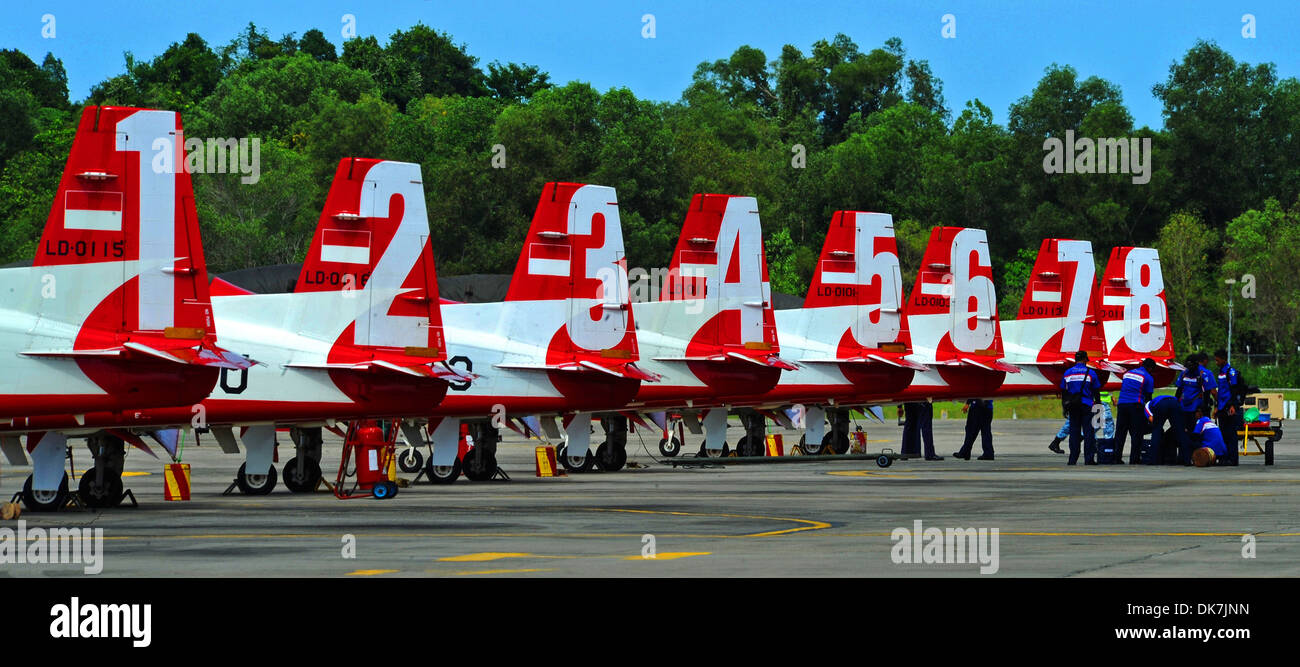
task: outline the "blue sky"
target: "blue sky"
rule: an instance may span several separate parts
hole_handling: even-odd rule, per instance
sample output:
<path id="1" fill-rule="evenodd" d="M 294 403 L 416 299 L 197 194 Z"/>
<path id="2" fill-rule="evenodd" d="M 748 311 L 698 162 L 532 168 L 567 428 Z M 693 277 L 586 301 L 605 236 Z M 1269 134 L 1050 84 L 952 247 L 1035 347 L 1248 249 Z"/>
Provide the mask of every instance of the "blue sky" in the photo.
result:
<path id="1" fill-rule="evenodd" d="M 726 57 L 743 43 L 762 49 L 772 60 L 788 42 L 807 52 L 814 41 L 843 31 L 865 50 L 882 45 L 889 36 L 900 36 L 910 58 L 926 59 L 943 82 L 948 107 L 959 110 L 966 100 L 978 97 L 1005 123 L 1008 105 L 1029 92 L 1050 63 L 1072 64 L 1083 76 L 1098 75 L 1119 85 L 1138 125 L 1162 126 L 1160 107 L 1149 90 L 1198 38 L 1214 40 L 1240 61 L 1276 63 L 1281 77 L 1300 77 L 1300 2 L 1285 0 L 1147 2 L 1030 0 L 984 1 L 959 0 L 690 2 L 657 0 L 568 0 L 564 2 L 486 2 L 430 0 L 316 0 L 309 2 L 266 0 L 187 0 L 182 2 L 23 0 L 0 10 L 0 47 L 21 49 L 38 62 L 48 50 L 66 63 L 73 99 L 84 98 L 92 85 L 123 70 L 123 52 L 150 59 L 193 30 L 214 46 L 227 43 L 251 20 L 275 38 L 315 27 L 340 46 L 343 15 L 355 15 L 358 35 L 374 34 L 382 41 L 395 30 L 421 22 L 449 33 L 485 65 L 493 60 L 537 64 L 557 81 L 586 80 L 602 90 L 625 85 L 641 98 L 677 100 L 699 62 Z M 1256 16 L 1256 39 L 1242 38 L 1242 14 Z M 642 15 L 655 16 L 656 38 L 642 39 Z M 945 13 L 956 17 L 956 39 L 941 37 Z M 43 17 L 54 15 L 55 38 L 42 38 Z"/>

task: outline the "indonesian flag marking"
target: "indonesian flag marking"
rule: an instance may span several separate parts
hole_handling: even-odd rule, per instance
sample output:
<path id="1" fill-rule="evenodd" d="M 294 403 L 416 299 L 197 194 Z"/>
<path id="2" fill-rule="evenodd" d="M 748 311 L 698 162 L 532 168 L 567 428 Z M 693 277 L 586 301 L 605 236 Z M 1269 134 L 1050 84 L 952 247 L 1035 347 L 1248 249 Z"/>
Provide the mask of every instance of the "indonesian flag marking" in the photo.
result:
<path id="1" fill-rule="evenodd" d="M 543 275 L 567 277 L 570 273 L 570 247 L 566 245 L 537 243 L 531 243 L 529 247 L 528 273 L 532 275 Z"/>
<path id="2" fill-rule="evenodd" d="M 325 229 L 322 236 L 321 261 L 328 262 L 359 264 L 370 264 L 370 235 L 368 231 Z"/>
<path id="3" fill-rule="evenodd" d="M 68 230 L 122 231 L 122 194 L 117 192 L 71 191 L 65 192 L 64 228 Z"/>
<path id="4" fill-rule="evenodd" d="M 944 280 L 947 274 L 932 272 L 922 272 L 921 279 L 921 294 L 932 295 L 939 295 L 951 297 L 954 292 L 953 284 L 951 280 Z"/>

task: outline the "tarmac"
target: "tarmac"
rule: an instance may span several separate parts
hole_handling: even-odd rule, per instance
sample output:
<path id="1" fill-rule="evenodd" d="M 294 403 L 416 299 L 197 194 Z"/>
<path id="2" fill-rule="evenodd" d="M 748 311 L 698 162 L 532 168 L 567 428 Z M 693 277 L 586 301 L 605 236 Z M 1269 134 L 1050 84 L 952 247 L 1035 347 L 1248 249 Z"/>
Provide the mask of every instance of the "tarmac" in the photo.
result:
<path id="1" fill-rule="evenodd" d="M 508 431 L 497 458 L 512 480 L 433 486 L 421 480 L 387 500 L 338 500 L 327 492 L 292 494 L 281 483 L 270 496 L 223 495 L 243 457 L 223 454 L 211 439 L 182 451 L 192 470 L 192 500 L 164 502 L 162 461 L 134 449 L 126 459 L 126 484 L 140 500 L 140 507 L 22 514 L 28 527 L 102 527 L 104 577 L 210 577 L 324 576 L 377 577 L 1077 577 L 1300 576 L 1300 467 L 1285 439 L 1278 444 L 1277 465 L 1265 467 L 1262 456 L 1244 456 L 1239 467 L 1065 466 L 1065 457 L 1046 450 L 1059 420 L 1001 420 L 994 423 L 995 461 L 954 460 L 964 425 L 957 421 L 935 421 L 935 440 L 943 461 L 899 460 L 886 469 L 864 460 L 772 463 L 677 469 L 660 461 L 658 432 L 637 431 L 628 438 L 629 470 L 536 478 L 533 442 Z M 986 530 L 983 555 L 991 555 L 995 528 L 997 561 L 977 561 L 974 541 L 963 562 L 959 551 L 925 561 L 925 544 L 895 531 L 916 529 L 918 520 L 923 528 Z M 0 564 L 1 576 L 86 576 L 79 565 Z M 869 452 L 898 448 L 902 429 L 893 422 L 866 425 Z M 0 473 L 0 491 L 6 499 L 20 489 L 29 469 L 6 466 Z M 328 435 L 324 455 L 325 477 L 334 479 L 341 443 Z M 702 436 L 689 435 L 681 457 L 694 455 Z M 281 462 L 292 456 L 292 446 L 282 433 Z M 74 453 L 79 467 L 89 460 L 80 444 Z M 798 433 L 783 432 L 786 443 L 797 443 Z"/>

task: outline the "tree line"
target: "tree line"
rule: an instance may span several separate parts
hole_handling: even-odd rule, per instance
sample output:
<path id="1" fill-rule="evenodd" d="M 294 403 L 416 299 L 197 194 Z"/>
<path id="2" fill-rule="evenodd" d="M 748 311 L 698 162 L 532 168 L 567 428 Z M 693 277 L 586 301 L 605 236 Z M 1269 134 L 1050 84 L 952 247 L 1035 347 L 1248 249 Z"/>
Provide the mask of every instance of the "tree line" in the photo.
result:
<path id="1" fill-rule="evenodd" d="M 148 61 L 126 53 L 123 72 L 95 85 L 84 101 L 69 100 L 64 64 L 47 53 L 40 65 L 18 50 L 0 50 L 0 251 L 0 264 L 29 258 L 44 224 L 83 104 L 116 104 L 180 110 L 190 137 L 260 137 L 261 180 L 245 186 L 236 174 L 195 174 L 196 197 L 210 266 L 214 272 L 301 260 L 339 158 L 365 156 L 421 163 L 439 269 L 445 275 L 510 272 L 543 184 L 556 179 L 617 187 L 630 266 L 666 266 L 692 193 L 725 192 L 758 197 L 774 290 L 803 295 L 832 213 L 841 208 L 893 213 L 905 275 L 915 270 L 931 226 L 959 224 L 988 230 L 1003 318 L 1013 318 L 1042 238 L 1075 237 L 1092 241 L 1099 268 L 1115 245 L 1152 245 L 1160 249 L 1176 345 L 1181 350 L 1224 346 L 1228 289 L 1235 289 L 1234 349 L 1278 353 L 1290 359 L 1282 374 L 1300 380 L 1300 270 L 1300 81 L 1280 78 L 1274 65 L 1241 63 L 1213 42 L 1197 41 L 1150 91 L 1163 105 L 1164 128 L 1136 127 L 1117 85 L 1055 62 L 1010 109 L 1004 126 L 978 98 L 952 108 L 930 63 L 909 57 L 900 39 L 866 50 L 842 34 L 804 48 L 786 44 L 775 57 L 745 45 L 725 59 L 700 63 L 680 99 L 668 103 L 640 99 L 625 87 L 599 91 L 580 81 L 559 84 L 534 65 L 479 61 L 449 35 L 419 23 L 382 41 L 371 35 L 344 41 L 341 52 L 316 29 L 275 39 L 252 24 L 228 43 L 214 47 L 194 32 Z M 1150 139 L 1150 181 L 1136 185 L 1129 174 L 1047 174 L 1044 140 L 1074 136 Z"/>

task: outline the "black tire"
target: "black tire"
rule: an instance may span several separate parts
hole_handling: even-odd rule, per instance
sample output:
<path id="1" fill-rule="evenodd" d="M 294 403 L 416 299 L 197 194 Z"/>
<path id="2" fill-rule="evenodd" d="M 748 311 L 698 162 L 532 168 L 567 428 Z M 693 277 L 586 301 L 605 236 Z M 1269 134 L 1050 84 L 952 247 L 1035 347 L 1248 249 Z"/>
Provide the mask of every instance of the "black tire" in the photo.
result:
<path id="1" fill-rule="evenodd" d="M 60 483 L 59 489 L 54 492 L 37 492 L 32 489 L 32 477 L 28 476 L 22 491 L 22 501 L 25 508 L 30 511 L 37 512 L 45 512 L 56 511 L 63 508 L 67 501 L 68 495 L 68 478 L 65 472 Z"/>
<path id="2" fill-rule="evenodd" d="M 82 503 L 88 507 L 95 509 L 114 507 L 121 503 L 123 492 L 123 483 L 120 476 L 106 472 L 103 484 L 99 485 L 95 484 L 96 468 L 92 467 L 84 473 L 79 482 L 78 495 Z"/>
<path id="3" fill-rule="evenodd" d="M 462 469 L 465 475 L 469 480 L 477 482 L 490 481 L 496 474 L 497 464 L 494 456 L 486 455 L 472 450 L 465 455 L 461 463 Z"/>
<path id="4" fill-rule="evenodd" d="M 309 457 L 304 459 L 303 477 L 299 478 L 297 456 L 284 463 L 282 474 L 285 486 L 293 493 L 306 493 L 314 491 L 322 476 L 322 472 L 318 463 Z"/>
<path id="5" fill-rule="evenodd" d="M 765 454 L 763 442 L 754 439 L 747 435 L 742 437 L 738 442 L 736 450 L 739 456 L 746 457 L 751 457 L 762 456 Z"/>
<path id="6" fill-rule="evenodd" d="M 435 466 L 431 456 L 426 465 L 426 476 L 431 483 L 443 485 L 454 483 L 462 473 L 462 465 L 459 459 L 454 459 L 452 466 Z"/>
<path id="7" fill-rule="evenodd" d="M 371 493 L 374 498 L 378 500 L 382 500 L 389 497 L 390 487 L 386 481 L 374 484 L 371 489 Z"/>
<path id="8" fill-rule="evenodd" d="M 708 458 L 710 455 L 704 443 L 702 443 L 698 454 L 697 455 L 698 458 Z M 731 451 L 728 444 L 724 442 L 724 445 L 718 457 L 727 457 L 730 455 Z"/>
<path id="9" fill-rule="evenodd" d="M 820 455 L 824 453 L 825 445 L 821 444 L 814 446 L 807 445 L 805 441 L 806 436 L 801 436 L 800 439 L 799 446 L 802 452 L 806 455 Z"/>
<path id="10" fill-rule="evenodd" d="M 246 462 L 238 470 L 236 480 L 238 488 L 245 495 L 269 495 L 273 490 L 279 477 L 274 465 L 270 466 L 265 475 L 247 475 L 245 471 Z"/>
<path id="11" fill-rule="evenodd" d="M 887 455 L 880 455 L 876 460 L 877 465 L 882 468 L 888 468 L 892 463 L 892 459 Z"/>
<path id="12" fill-rule="evenodd" d="M 615 472 L 620 470 L 626 465 L 627 459 L 626 449 L 616 448 L 606 442 L 600 445 L 597 449 L 594 463 L 600 470 L 608 472 Z"/>
<path id="13" fill-rule="evenodd" d="M 394 498 L 398 493 L 400 488 L 395 482 L 391 481 L 386 481 L 384 484 L 388 487 L 389 491 L 388 499 Z"/>
<path id="14" fill-rule="evenodd" d="M 570 457 L 567 452 L 567 445 L 560 447 L 557 451 L 557 457 L 566 471 L 573 473 L 585 473 L 590 471 L 593 465 L 594 456 L 589 451 L 584 457 Z"/>
<path id="15" fill-rule="evenodd" d="M 659 450 L 662 455 L 669 458 L 677 456 L 681 450 L 681 442 L 677 437 L 673 436 L 674 437 L 661 439 L 659 443 Z"/>
<path id="16" fill-rule="evenodd" d="M 841 437 L 835 437 L 833 433 L 827 433 L 823 441 L 822 451 L 825 453 L 832 453 L 836 455 L 843 455 L 847 453 L 850 447 L 849 435 L 845 434 Z"/>
<path id="17" fill-rule="evenodd" d="M 422 453 L 414 447 L 408 447 L 397 455 L 397 465 L 403 472 L 410 473 L 418 473 L 424 466 L 424 458 Z"/>

